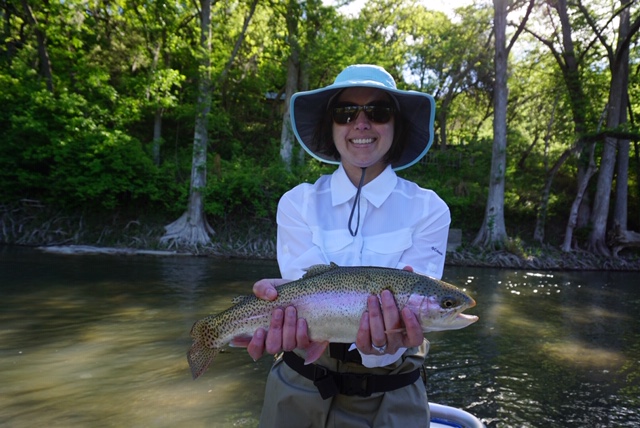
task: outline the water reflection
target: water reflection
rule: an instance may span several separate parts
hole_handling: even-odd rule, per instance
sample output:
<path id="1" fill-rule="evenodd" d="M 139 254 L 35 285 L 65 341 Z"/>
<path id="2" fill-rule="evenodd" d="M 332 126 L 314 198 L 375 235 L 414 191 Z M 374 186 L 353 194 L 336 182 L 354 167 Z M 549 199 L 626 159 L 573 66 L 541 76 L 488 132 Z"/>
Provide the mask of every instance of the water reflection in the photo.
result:
<path id="1" fill-rule="evenodd" d="M 464 391 L 460 378 L 468 382 L 467 389 L 474 392 L 462 400 L 462 406 L 485 419 L 489 426 L 543 426 L 608 427 L 637 426 L 640 420 L 638 413 L 638 356 L 637 352 L 640 341 L 640 327 L 635 315 L 640 307 L 640 290 L 636 288 L 637 273 L 541 273 L 500 270 L 478 270 L 469 277 L 468 268 L 448 272 L 450 281 L 465 285 L 470 292 L 478 297 L 480 315 L 479 330 L 462 330 L 457 337 L 441 334 L 431 341 L 441 344 L 431 355 L 432 360 L 447 362 L 430 365 L 437 381 L 431 383 L 445 386 L 444 392 L 432 391 L 430 399 L 443 401 Z M 461 341 L 475 344 L 463 354 L 454 346 Z M 449 352 L 440 349 L 450 347 Z"/>
<path id="2" fill-rule="evenodd" d="M 153 426 L 160 427 L 191 426 L 252 427 L 257 424 L 269 362 L 268 356 L 255 364 L 243 350 L 233 349 L 219 355 L 209 371 L 197 381 L 191 380 L 185 354 L 190 344 L 189 330 L 195 319 L 225 309 L 236 295 L 249 293 L 255 279 L 279 274 L 273 262 L 176 257 L 172 258 L 95 256 L 55 256 L 22 249 L 3 248 L 0 257 L 0 425 L 16 427 L 47 426 Z M 544 425 L 570 427 L 639 426 L 640 356 L 640 291 L 636 273 L 533 272 L 447 267 L 444 279 L 465 288 L 479 303 L 471 312 L 479 315 L 481 321 L 463 330 L 430 334 L 431 352 L 427 362 L 430 400 L 466 409 L 482 418 L 489 427 L 536 427 Z"/>

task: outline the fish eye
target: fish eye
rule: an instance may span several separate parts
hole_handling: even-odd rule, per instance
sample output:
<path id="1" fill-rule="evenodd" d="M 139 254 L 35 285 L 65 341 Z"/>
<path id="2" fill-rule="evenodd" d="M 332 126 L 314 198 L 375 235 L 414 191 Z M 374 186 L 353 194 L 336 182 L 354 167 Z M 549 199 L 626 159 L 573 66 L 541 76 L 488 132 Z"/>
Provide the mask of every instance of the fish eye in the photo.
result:
<path id="1" fill-rule="evenodd" d="M 449 308 L 456 306 L 456 302 L 457 303 L 455 299 L 451 297 L 444 297 L 441 301 L 441 307 L 446 309 Z"/>

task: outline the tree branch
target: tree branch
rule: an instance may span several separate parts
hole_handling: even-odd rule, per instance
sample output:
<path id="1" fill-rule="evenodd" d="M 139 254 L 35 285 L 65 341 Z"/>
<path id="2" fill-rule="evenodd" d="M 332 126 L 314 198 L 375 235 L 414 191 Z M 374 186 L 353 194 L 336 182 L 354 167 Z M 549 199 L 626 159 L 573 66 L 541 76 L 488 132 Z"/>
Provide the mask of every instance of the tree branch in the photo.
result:
<path id="1" fill-rule="evenodd" d="M 509 54 L 513 46 L 524 29 L 534 6 L 535 0 L 530 0 L 526 13 L 524 17 L 510 41 L 506 49 L 507 56 Z"/>

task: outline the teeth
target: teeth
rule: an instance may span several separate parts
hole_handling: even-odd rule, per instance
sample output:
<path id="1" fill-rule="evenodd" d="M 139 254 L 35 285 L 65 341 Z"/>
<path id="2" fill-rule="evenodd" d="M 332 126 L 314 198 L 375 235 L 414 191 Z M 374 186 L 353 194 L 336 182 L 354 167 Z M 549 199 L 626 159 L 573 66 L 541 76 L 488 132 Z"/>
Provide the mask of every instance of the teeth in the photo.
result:
<path id="1" fill-rule="evenodd" d="M 354 144 L 370 144 L 374 142 L 374 139 L 370 138 L 368 139 L 353 139 L 350 141 Z"/>

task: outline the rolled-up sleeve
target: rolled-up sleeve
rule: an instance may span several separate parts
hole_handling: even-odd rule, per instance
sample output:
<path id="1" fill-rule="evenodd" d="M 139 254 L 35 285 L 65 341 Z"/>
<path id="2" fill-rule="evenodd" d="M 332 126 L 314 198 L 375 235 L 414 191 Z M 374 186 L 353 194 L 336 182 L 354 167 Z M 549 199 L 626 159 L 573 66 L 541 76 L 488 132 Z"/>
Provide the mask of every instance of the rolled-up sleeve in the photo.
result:
<path id="1" fill-rule="evenodd" d="M 277 258 L 282 277 L 290 279 L 298 279 L 305 273 L 305 269 L 316 264 L 324 264 L 328 263 L 321 248 L 314 243 L 312 229 L 305 215 L 306 207 L 310 185 L 303 184 L 286 193 L 279 201 L 277 216 Z"/>

